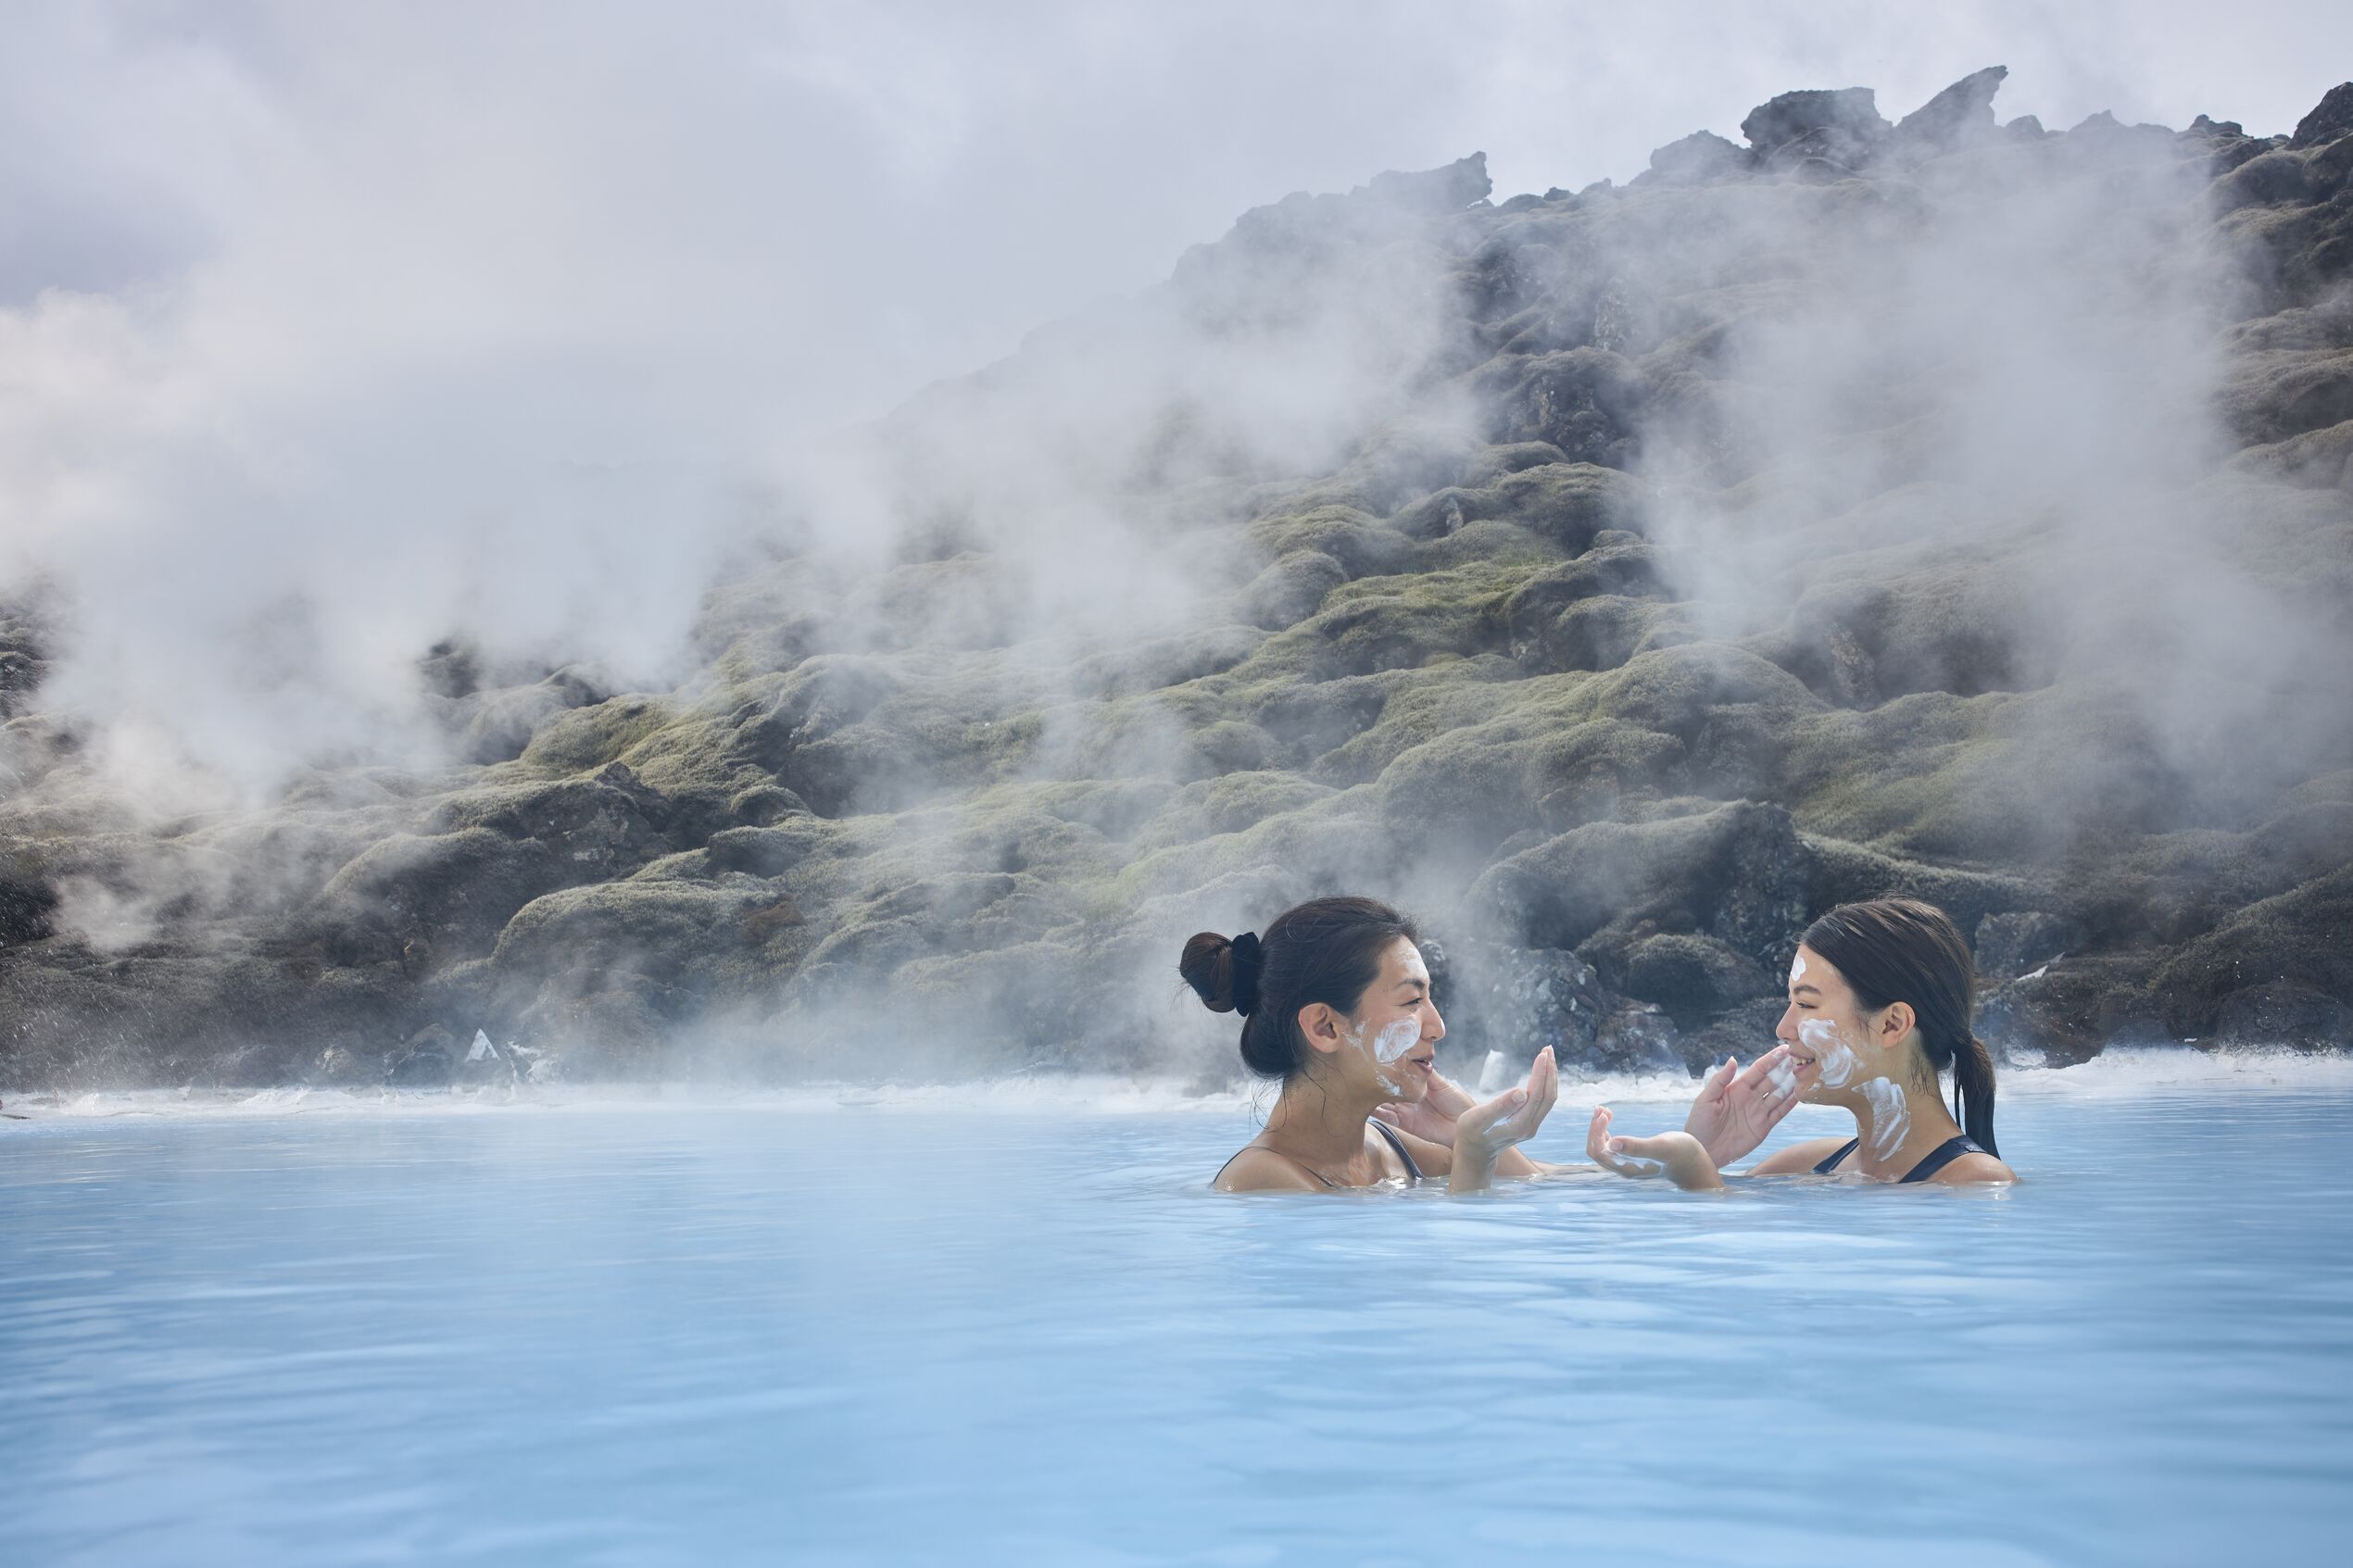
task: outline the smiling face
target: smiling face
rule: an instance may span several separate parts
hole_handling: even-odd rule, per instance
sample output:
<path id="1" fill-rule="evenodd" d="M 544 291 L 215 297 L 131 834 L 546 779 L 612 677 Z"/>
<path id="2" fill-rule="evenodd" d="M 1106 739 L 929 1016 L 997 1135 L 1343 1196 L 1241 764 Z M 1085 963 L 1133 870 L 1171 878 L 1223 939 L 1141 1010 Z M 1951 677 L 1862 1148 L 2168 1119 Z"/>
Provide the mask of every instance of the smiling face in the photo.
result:
<path id="1" fill-rule="evenodd" d="M 1778 1039 L 1790 1049 L 1801 1098 L 1815 1103 L 1848 1103 L 1870 1082 L 1888 1078 L 1901 1059 L 1897 1048 L 1912 1028 L 1909 1009 L 1899 1002 L 1877 1012 L 1866 1012 L 1845 978 L 1820 955 L 1801 945 L 1790 971 L 1787 1007 L 1775 1031 Z"/>
<path id="2" fill-rule="evenodd" d="M 1323 1067 L 1346 1085 L 1361 1089 L 1382 1101 L 1419 1100 L 1433 1082 L 1435 1046 L 1446 1030 L 1431 998 L 1428 971 L 1417 946 L 1401 936 L 1382 950 L 1378 974 L 1359 999 L 1355 1011 L 1345 1016 L 1319 1004 L 1301 1010 L 1300 1023 Z"/>

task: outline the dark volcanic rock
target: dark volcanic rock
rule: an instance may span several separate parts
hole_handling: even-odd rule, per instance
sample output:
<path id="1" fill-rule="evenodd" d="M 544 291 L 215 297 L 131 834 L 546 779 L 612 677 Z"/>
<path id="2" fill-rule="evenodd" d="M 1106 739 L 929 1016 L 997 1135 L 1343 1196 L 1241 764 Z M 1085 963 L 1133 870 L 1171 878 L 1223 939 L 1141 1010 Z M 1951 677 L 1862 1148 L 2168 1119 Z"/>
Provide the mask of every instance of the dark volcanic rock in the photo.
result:
<path id="1" fill-rule="evenodd" d="M 1879 150 L 1894 128 L 1877 112 L 1874 91 L 1864 87 L 1834 90 L 1805 90 L 1782 94 L 1751 111 L 1741 124 L 1742 132 L 1761 156 L 1787 166 L 1809 157 L 1819 157 L 1848 167 L 1863 162 Z"/>
<path id="2" fill-rule="evenodd" d="M 1387 172 L 1375 176 L 1366 188 L 1374 198 L 1383 202 L 1440 212 L 1461 208 L 1487 198 L 1492 188 L 1483 153 L 1475 153 L 1450 165 L 1421 172 Z"/>
<path id="3" fill-rule="evenodd" d="M 1652 179 L 1669 183 L 1695 183 L 1748 173 L 1754 164 L 1755 153 L 1711 132 L 1702 131 L 1652 152 L 1648 173 L 1637 180 Z"/>
<path id="4" fill-rule="evenodd" d="M 1897 139 L 1941 150 L 1972 140 L 1992 136 L 1996 127 L 1992 102 L 2007 73 L 2007 67 L 1996 66 L 1979 70 L 1941 91 L 1919 109 L 1905 117 L 1894 129 Z"/>
<path id="5" fill-rule="evenodd" d="M 1470 889 L 1470 904 L 1498 932 L 1532 945 L 1581 949 L 1600 938 L 1599 951 L 1612 955 L 1660 930 L 1712 935 L 1743 955 L 1760 960 L 1793 950 L 1805 909 L 1805 859 L 1787 813 L 1776 807 L 1738 802 L 1701 815 L 1646 822 L 1596 822 L 1572 830 L 1496 865 Z"/>
<path id="6" fill-rule="evenodd" d="M 1434 990 L 1448 1024 L 1447 1051 L 1462 1061 L 1466 1074 L 1476 1076 L 1489 1051 L 1501 1051 L 1513 1073 L 1522 1073 L 1539 1051 L 1551 1045 L 1564 1068 L 1604 1068 L 1612 1058 L 1599 1044 L 1604 1025 L 1622 1002 L 1602 987 L 1592 969 L 1569 953 L 1553 949 L 1531 950 L 1470 940 L 1447 940 L 1435 944 L 1440 960 L 1433 968 Z"/>
<path id="7" fill-rule="evenodd" d="M 1481 370 L 1480 390 L 1499 411 L 1493 436 L 1498 442 L 1544 442 L 1561 450 L 1572 462 L 1615 469 L 1630 468 L 1638 452 L 1637 433 L 1647 397 L 1639 369 L 1617 354 L 1599 347 L 1579 347 Z"/>
<path id="8" fill-rule="evenodd" d="M 1772 997 L 1779 987 L 1755 959 L 1717 939 L 1702 935 L 1671 934 L 1649 936 L 1632 945 L 1622 960 L 1624 991 L 1639 1000 L 1655 1003 L 1678 1019 L 1707 1017 L 1743 1003 Z"/>
<path id="9" fill-rule="evenodd" d="M 56 890 L 27 864 L 11 864 L 7 859 L 0 857 L 0 947 L 39 942 L 54 933 L 53 915 L 58 901 Z"/>
<path id="10" fill-rule="evenodd" d="M 514 840 L 480 826 L 457 832 L 429 836 L 394 835 L 372 846 L 331 880 L 311 917 L 323 939 L 342 954 L 396 960 L 409 940 L 422 937 L 448 959 L 485 954 L 512 915 L 537 897 L 580 879 L 551 847 L 535 838 Z"/>
<path id="11" fill-rule="evenodd" d="M 385 1081 L 394 1086 L 411 1088 L 441 1088 L 450 1086 L 457 1078 L 459 1058 L 458 1047 L 447 1028 L 434 1024 L 407 1042 L 386 1063 Z"/>
<path id="12" fill-rule="evenodd" d="M 2060 961 L 2029 977 L 1980 990 L 1977 1032 L 2005 1061 L 2019 1065 L 2069 1065 L 2090 1059 L 2116 1035 L 2147 1017 L 2147 1002 L 2135 982 L 2145 971 L 2145 959 L 2100 961 Z"/>
<path id="13" fill-rule="evenodd" d="M 2239 993 L 2286 985 L 2341 1005 L 2353 1006 L 2353 865 L 2347 865 L 2281 895 L 2247 906 L 2165 961 L 2152 975 L 2152 989 L 2161 998 L 2167 1028 L 2185 1037 L 2204 1037 L 2217 1031 L 2225 1005 Z"/>
<path id="14" fill-rule="evenodd" d="M 2299 121 L 2288 144 L 2291 148 L 2301 149 L 2318 146 L 2353 133 L 2353 81 L 2333 87 L 2315 107 Z"/>
<path id="15" fill-rule="evenodd" d="M 1788 1005 L 1785 997 L 1779 995 L 1732 1005 L 1680 1036 L 1679 1045 L 1688 1070 L 1695 1076 L 1704 1075 L 1731 1057 L 1744 1066 L 1774 1047 L 1776 1026 Z"/>
<path id="16" fill-rule="evenodd" d="M 1654 1006 L 1641 1005 L 1620 1008 L 1604 1022 L 1594 1045 L 1595 1065 L 1606 1073 L 1673 1073 L 1685 1067 L 1680 1032 L 1670 1017 Z"/>
<path id="17" fill-rule="evenodd" d="M 1976 966 L 1981 981 L 2011 980 L 2082 947 L 2087 935 L 2078 922 L 2040 910 L 1985 915 L 1977 923 L 1972 943 Z"/>
<path id="18" fill-rule="evenodd" d="M 47 674 L 48 663 L 43 652 L 44 639 L 39 622 L 29 614 L 0 602 L 0 723 L 31 709 L 32 696 Z M 0 752 L 0 761 L 5 761 L 5 752 Z"/>
<path id="19" fill-rule="evenodd" d="M 2341 1048 L 2353 1045 L 2353 1006 L 2311 988 L 2280 981 L 2231 993 L 2217 1011 L 2213 1040 L 2219 1045 L 2284 1046 L 2300 1049 Z"/>

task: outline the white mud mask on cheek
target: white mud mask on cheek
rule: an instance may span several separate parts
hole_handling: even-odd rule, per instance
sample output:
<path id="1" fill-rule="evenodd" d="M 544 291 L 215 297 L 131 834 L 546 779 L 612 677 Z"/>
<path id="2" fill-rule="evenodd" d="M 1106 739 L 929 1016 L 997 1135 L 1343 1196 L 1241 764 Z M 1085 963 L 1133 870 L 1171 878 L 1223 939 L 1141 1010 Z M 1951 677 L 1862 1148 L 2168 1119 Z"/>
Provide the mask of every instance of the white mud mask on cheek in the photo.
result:
<path id="1" fill-rule="evenodd" d="M 1809 1019 L 1799 1024 L 1798 1034 L 1801 1044 L 1818 1059 L 1820 1070 L 1819 1085 L 1825 1088 L 1843 1088 L 1860 1076 L 1861 1064 L 1851 1048 L 1840 1039 L 1835 1025 L 1824 1019 Z"/>
<path id="2" fill-rule="evenodd" d="M 1388 1071 L 1414 1047 L 1420 1037 L 1419 1020 L 1410 1017 L 1391 1022 L 1368 1042 L 1362 1025 L 1352 1035 L 1352 1043 L 1365 1051 L 1375 1065 L 1376 1081 L 1387 1091 L 1402 1095 L 1406 1092 L 1397 1077 Z"/>
<path id="3" fill-rule="evenodd" d="M 1908 1104 L 1903 1086 L 1884 1077 L 1871 1077 L 1856 1085 L 1867 1106 L 1869 1150 L 1874 1159 L 1887 1159 L 1902 1147 L 1909 1132 Z M 1835 1089 L 1856 1084 L 1863 1068 L 1854 1050 L 1839 1039 L 1835 1026 L 1827 1020 L 1814 1019 L 1799 1024 L 1800 1042 L 1818 1058 L 1821 1087 Z"/>
<path id="4" fill-rule="evenodd" d="M 1418 1019 L 1409 1017 L 1393 1021 L 1376 1036 L 1372 1044 L 1373 1060 L 1383 1065 L 1391 1064 L 1403 1057 L 1419 1040 L 1421 1032 Z"/>

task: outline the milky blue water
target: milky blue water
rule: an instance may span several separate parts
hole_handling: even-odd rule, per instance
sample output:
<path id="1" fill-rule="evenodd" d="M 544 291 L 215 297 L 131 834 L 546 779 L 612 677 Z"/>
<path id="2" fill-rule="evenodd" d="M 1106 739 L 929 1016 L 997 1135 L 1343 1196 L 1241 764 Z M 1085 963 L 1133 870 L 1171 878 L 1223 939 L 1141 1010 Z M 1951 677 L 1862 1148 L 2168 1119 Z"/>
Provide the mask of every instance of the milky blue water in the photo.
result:
<path id="1" fill-rule="evenodd" d="M 1433 1195 L 1227 1199 L 1202 1183 L 1251 1130 L 1243 1111 L 656 1104 L 189 1114 L 41 1115 L 0 1126 L 0 1560 L 11 1563 L 1379 1563 L 2127 1564 L 2339 1560 L 2353 1502 L 2353 1087 L 2015 1095 L 2003 1107 L 2004 1148 L 2030 1179 L 2006 1194 L 1782 1183 L 1713 1198 L 1614 1180 L 1569 1180 L 1466 1202 Z M 1583 1119 L 1566 1103 L 1538 1153 L 1572 1158 Z M 1837 1130 L 1831 1113 L 1806 1110 L 1789 1135 Z"/>

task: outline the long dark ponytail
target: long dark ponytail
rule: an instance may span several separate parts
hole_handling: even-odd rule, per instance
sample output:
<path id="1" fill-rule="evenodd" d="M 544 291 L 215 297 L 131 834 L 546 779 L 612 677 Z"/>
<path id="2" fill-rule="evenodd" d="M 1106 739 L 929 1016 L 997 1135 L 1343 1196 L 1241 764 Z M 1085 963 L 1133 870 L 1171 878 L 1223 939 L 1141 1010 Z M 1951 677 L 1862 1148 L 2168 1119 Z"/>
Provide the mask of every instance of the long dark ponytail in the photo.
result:
<path id="1" fill-rule="evenodd" d="M 1385 904 L 1365 897 L 1333 897 L 1309 900 L 1282 914 L 1261 934 L 1246 934 L 1232 938 L 1208 932 L 1194 935 L 1184 947 L 1178 968 L 1186 982 L 1212 1011 L 1241 1013 L 1240 1056 L 1250 1071 L 1265 1078 L 1288 1079 L 1302 1070 L 1305 1043 L 1296 1023 L 1299 1010 L 1319 1002 L 1351 1016 L 1380 972 L 1382 952 L 1397 939 L 1418 940 L 1413 922 Z"/>
<path id="2" fill-rule="evenodd" d="M 1988 1153 L 1998 1155 L 1994 1131 L 1995 1076 L 1989 1050 L 1972 1031 L 1974 972 L 1969 947 L 1954 922 L 1938 908 L 1915 898 L 1884 898 L 1839 906 L 1811 923 L 1801 941 L 1840 971 L 1866 1011 L 1879 1011 L 1899 999 L 1911 1005 L 1931 1069 L 1940 1073 L 1949 1066 L 1954 1076 L 1954 1113 L 1968 1136 Z"/>

